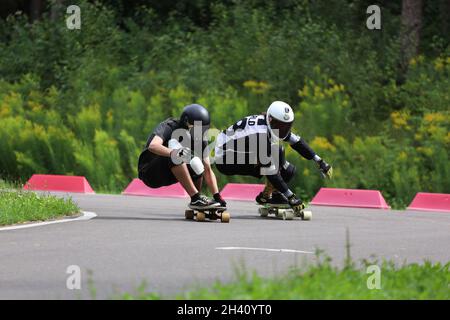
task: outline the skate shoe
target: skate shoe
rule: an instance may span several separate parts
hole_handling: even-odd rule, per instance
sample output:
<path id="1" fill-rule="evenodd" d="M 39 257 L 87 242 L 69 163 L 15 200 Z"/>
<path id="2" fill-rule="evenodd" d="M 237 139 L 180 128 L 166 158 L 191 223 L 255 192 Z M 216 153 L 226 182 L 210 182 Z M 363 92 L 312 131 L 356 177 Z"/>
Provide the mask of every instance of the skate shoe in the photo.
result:
<path id="1" fill-rule="evenodd" d="M 289 203 L 287 199 L 286 199 L 284 195 L 283 195 L 279 192 L 274 192 L 273 194 L 272 192 L 272 196 L 269 202 L 269 204 L 278 205 L 289 205 Z"/>
<path id="2" fill-rule="evenodd" d="M 219 207 L 220 203 L 205 196 L 200 194 L 196 197 L 192 198 L 190 203 L 189 206 L 191 209 L 201 209 Z"/>
<path id="3" fill-rule="evenodd" d="M 270 203 L 271 197 L 271 195 L 267 195 L 266 193 L 262 192 L 260 192 L 255 199 L 258 204 L 263 205 Z"/>

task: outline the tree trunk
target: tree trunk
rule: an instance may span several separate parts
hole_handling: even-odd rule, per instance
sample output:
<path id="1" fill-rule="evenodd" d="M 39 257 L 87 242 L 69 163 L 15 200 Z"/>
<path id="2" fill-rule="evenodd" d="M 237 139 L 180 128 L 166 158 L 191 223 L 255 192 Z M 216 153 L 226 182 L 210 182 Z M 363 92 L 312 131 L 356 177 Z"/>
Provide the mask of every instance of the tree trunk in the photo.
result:
<path id="1" fill-rule="evenodd" d="M 43 0 L 31 0 L 30 3 L 30 17 L 31 21 L 33 21 L 37 20 L 41 17 L 43 9 Z"/>
<path id="2" fill-rule="evenodd" d="M 419 52 L 420 38 L 420 33 L 422 25 L 422 0 L 402 0 L 402 8 L 401 21 L 402 25 L 401 34 L 401 55 L 402 53 L 401 61 L 402 71 L 406 72 L 410 61 L 413 57 L 417 56 Z"/>
<path id="3" fill-rule="evenodd" d="M 64 0 L 54 0 L 52 3 L 51 11 L 51 15 L 50 17 L 52 21 L 56 21 L 61 15 L 65 13 L 64 6 Z"/>
<path id="4" fill-rule="evenodd" d="M 441 33 L 444 35 L 448 35 L 450 32 L 449 23 L 450 17 L 449 12 L 450 14 L 450 0 L 442 0 L 441 3 L 440 9 L 441 17 L 441 29 L 442 29 Z"/>

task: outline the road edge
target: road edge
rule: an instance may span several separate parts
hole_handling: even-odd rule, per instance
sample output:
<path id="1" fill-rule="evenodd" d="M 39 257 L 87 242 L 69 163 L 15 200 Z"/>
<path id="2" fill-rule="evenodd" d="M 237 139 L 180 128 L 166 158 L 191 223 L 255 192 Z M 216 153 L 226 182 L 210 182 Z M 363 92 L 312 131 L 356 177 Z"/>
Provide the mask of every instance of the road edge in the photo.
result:
<path id="1" fill-rule="evenodd" d="M 82 216 L 74 218 L 66 218 L 58 220 L 46 221 L 33 223 L 29 223 L 21 225 L 17 225 L 2 227 L 0 227 L 0 231 L 16 230 L 21 229 L 30 228 L 49 225 L 54 224 L 69 222 L 78 221 L 86 221 L 94 218 L 98 215 L 96 213 L 88 211 L 80 211 L 84 214 Z"/>

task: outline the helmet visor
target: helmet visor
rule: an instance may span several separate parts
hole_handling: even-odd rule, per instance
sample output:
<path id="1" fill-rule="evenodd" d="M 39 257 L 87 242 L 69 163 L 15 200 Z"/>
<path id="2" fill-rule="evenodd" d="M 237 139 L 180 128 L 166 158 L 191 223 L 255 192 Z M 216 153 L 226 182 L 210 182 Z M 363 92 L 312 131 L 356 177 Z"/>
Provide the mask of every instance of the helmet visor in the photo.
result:
<path id="1" fill-rule="evenodd" d="M 283 139 L 287 137 L 287 136 L 290 132 L 293 124 L 293 122 L 283 122 L 272 117 L 269 117 L 270 128 L 271 128 L 274 133 L 279 139 Z"/>

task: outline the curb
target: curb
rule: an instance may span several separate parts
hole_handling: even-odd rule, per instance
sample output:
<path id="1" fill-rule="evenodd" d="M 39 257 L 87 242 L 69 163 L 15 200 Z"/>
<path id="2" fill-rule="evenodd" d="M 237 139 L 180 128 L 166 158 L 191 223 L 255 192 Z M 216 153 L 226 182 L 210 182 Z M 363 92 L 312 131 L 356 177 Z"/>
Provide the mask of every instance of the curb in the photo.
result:
<path id="1" fill-rule="evenodd" d="M 21 225 L 16 225 L 4 227 L 0 227 L 0 231 L 14 230 L 21 229 L 36 227 L 54 224 L 69 222 L 76 221 L 86 221 L 94 218 L 98 215 L 96 213 L 92 212 L 84 211 L 80 211 L 84 214 L 82 216 L 75 218 L 68 218 L 57 220 L 41 222 L 33 223 L 29 223 Z"/>

